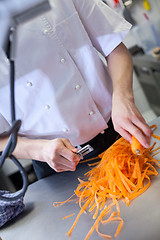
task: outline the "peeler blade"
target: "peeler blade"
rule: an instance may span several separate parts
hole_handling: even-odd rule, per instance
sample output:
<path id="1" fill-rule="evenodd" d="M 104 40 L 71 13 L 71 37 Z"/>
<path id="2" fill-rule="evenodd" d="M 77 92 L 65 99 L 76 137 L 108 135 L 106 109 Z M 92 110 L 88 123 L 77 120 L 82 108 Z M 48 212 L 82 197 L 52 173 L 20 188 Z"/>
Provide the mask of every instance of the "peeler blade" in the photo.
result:
<path id="1" fill-rule="evenodd" d="M 93 146 L 92 148 L 89 144 L 80 149 L 76 152 L 81 158 L 82 160 L 83 158 L 83 157 L 94 150 Z"/>

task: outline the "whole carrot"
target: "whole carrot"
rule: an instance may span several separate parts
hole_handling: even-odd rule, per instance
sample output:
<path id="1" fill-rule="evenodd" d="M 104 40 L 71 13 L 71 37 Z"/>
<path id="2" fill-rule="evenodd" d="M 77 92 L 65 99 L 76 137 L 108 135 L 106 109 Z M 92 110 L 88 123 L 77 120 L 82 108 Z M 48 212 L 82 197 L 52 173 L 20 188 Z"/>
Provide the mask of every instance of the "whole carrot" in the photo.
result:
<path id="1" fill-rule="evenodd" d="M 138 155 L 142 155 L 144 150 L 144 148 L 137 139 L 133 136 L 132 135 L 131 144 L 131 149 L 134 154 Z"/>

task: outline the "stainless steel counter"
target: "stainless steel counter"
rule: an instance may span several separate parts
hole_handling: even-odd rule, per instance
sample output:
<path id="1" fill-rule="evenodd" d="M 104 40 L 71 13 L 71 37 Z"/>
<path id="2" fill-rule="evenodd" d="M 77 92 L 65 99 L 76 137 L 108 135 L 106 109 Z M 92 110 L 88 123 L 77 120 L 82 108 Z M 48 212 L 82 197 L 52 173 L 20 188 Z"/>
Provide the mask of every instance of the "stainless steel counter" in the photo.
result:
<path id="1" fill-rule="evenodd" d="M 77 214 L 80 210 L 78 205 L 74 202 L 68 203 L 60 207 L 54 208 L 52 203 L 55 201 L 63 201 L 72 195 L 78 184 L 78 177 L 82 178 L 84 174 L 90 168 L 85 164 L 80 164 L 75 172 L 67 172 L 53 175 L 30 185 L 24 199 L 25 207 L 25 211 L 13 221 L 4 226 L 0 231 L 0 235 L 3 240 L 64 240 L 69 238 L 65 234 L 70 228 L 76 216 L 73 216 L 65 220 L 61 219 L 65 216 L 74 212 Z M 117 240 L 160 240 L 160 176 L 152 177 L 151 185 L 148 190 L 136 199 L 132 201 L 131 205 L 128 207 L 122 202 L 120 202 L 121 215 L 124 220 L 124 226 Z M 88 213 L 81 216 L 78 223 L 73 232 L 71 240 L 83 240 L 93 224 L 92 216 Z M 109 234 L 113 232 L 115 223 L 112 225 L 106 225 L 104 231 L 109 233 Z M 157 123 L 158 127 L 155 133 L 160 134 L 160 117 L 150 123 Z M 95 231 L 90 238 L 92 240 L 102 240 Z M 160 144 L 160 141 L 156 141 Z"/>

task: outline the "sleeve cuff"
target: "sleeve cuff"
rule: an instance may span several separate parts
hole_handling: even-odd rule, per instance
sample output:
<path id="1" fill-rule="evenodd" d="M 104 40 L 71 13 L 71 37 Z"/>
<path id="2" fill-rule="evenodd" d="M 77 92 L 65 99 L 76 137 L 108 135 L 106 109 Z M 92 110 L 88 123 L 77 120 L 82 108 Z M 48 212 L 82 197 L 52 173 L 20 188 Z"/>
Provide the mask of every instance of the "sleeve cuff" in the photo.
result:
<path id="1" fill-rule="evenodd" d="M 9 129 L 10 125 L 9 124 L 4 117 L 0 114 L 0 134 L 3 133 Z"/>

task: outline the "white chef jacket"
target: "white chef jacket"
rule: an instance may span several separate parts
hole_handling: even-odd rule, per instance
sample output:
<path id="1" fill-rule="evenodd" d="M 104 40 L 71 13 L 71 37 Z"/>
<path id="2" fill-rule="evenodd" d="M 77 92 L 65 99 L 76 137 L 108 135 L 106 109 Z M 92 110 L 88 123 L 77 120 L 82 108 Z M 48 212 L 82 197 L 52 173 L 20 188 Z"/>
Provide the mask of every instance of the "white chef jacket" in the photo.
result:
<path id="1" fill-rule="evenodd" d="M 15 95 L 16 103 L 16 118 L 22 120 L 22 125 L 19 132 L 20 135 L 33 138 L 44 138 L 51 139 L 61 137 L 70 139 L 71 143 L 75 145 L 82 144 L 88 141 L 107 128 L 107 123 L 111 115 L 111 108 L 112 82 L 107 72 L 107 68 L 100 59 L 98 52 L 105 56 L 109 55 L 115 47 L 119 45 L 132 26 L 100 0 L 50 0 L 52 9 L 46 13 L 18 26 L 17 31 L 16 58 L 15 64 L 16 70 Z M 1 53 L 0 68 L 1 73 L 0 82 L 0 132 L 6 130 L 11 123 L 9 91 L 8 81 L 9 77 L 9 64 L 7 58 Z"/>

